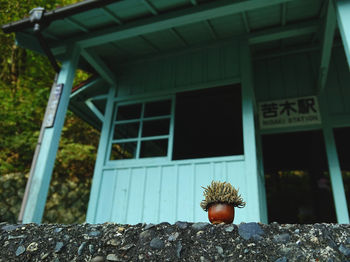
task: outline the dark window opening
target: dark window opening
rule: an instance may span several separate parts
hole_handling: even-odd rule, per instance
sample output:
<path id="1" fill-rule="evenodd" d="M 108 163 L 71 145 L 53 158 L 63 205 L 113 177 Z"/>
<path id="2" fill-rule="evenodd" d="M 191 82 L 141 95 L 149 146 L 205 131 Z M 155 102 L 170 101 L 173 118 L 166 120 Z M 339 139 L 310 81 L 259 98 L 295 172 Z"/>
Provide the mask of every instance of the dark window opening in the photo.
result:
<path id="1" fill-rule="evenodd" d="M 118 121 L 125 120 L 138 119 L 142 116 L 141 115 L 142 104 L 135 104 L 131 105 L 121 106 L 118 107 L 117 118 Z"/>
<path id="2" fill-rule="evenodd" d="M 142 137 L 146 137 L 164 135 L 168 135 L 169 133 L 170 119 L 161 119 L 163 120 L 159 120 L 145 121 L 143 122 L 142 135 Z"/>
<path id="3" fill-rule="evenodd" d="M 103 116 L 105 112 L 106 103 L 106 99 L 95 99 L 97 100 L 93 100 L 92 102 L 96 108 L 100 111 Z"/>
<path id="4" fill-rule="evenodd" d="M 321 131 L 312 131 L 308 132 L 301 132 L 280 134 L 266 135 L 262 137 L 266 192 L 269 222 L 288 223 L 301 223 L 299 224 L 324 222 L 331 223 L 336 223 L 336 218 L 327 160 L 323 136 Z"/>
<path id="5" fill-rule="evenodd" d="M 141 147 L 140 158 L 153 157 L 160 157 L 165 156 L 167 155 L 168 141 L 167 139 L 164 139 L 160 140 L 156 140 L 142 141 L 141 143 Z"/>
<path id="6" fill-rule="evenodd" d="M 243 155 L 243 149 L 241 89 L 239 84 L 238 85 L 219 87 L 189 92 L 179 93 L 176 97 L 175 124 L 173 154 L 173 160 L 213 157 L 235 155 Z"/>
<path id="7" fill-rule="evenodd" d="M 343 127 L 345 128 L 340 128 L 334 129 L 334 133 L 336 144 L 339 161 L 342 173 L 343 182 L 347 201 L 348 210 L 350 210 L 350 140 L 349 136 L 350 132 L 350 127 Z"/>
<path id="8" fill-rule="evenodd" d="M 171 100 L 164 100 L 166 101 L 149 102 L 145 104 L 145 110 L 144 117 L 152 117 L 159 116 L 170 115 L 171 109 Z"/>

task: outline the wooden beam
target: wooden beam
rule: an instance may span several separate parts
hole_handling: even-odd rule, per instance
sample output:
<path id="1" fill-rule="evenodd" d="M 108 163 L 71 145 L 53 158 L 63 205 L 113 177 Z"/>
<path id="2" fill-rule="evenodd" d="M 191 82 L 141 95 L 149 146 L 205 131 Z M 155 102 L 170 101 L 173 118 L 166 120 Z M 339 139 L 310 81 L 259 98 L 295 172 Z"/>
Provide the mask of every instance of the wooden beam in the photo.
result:
<path id="1" fill-rule="evenodd" d="M 250 30 L 249 22 L 247 17 L 246 12 L 242 12 L 242 14 L 241 14 L 244 25 L 245 28 L 247 33 L 250 33 L 251 29 Z"/>
<path id="2" fill-rule="evenodd" d="M 281 17 L 281 24 L 282 26 L 286 25 L 287 19 L 287 4 L 289 3 L 284 3 L 282 4 Z"/>
<path id="3" fill-rule="evenodd" d="M 176 29 L 172 28 L 169 29 L 172 34 L 178 39 L 179 39 L 182 44 L 186 47 L 188 47 L 189 46 L 185 39 L 178 33 Z"/>
<path id="4" fill-rule="evenodd" d="M 315 21 L 311 22 L 304 22 L 292 25 L 279 27 L 271 29 L 265 30 L 255 33 L 250 36 L 249 37 L 249 44 L 253 45 L 256 44 L 272 41 L 287 38 L 315 33 L 319 29 L 319 25 L 318 21 Z"/>
<path id="5" fill-rule="evenodd" d="M 140 20 L 121 26 L 112 26 L 94 33 L 86 34 L 71 38 L 71 39 L 53 46 L 55 48 L 72 43 L 77 43 L 84 48 L 96 46 L 108 42 L 130 38 L 141 34 L 145 34 L 185 25 L 234 14 L 241 13 L 241 12 L 265 7 L 292 1 L 294 0 L 252 0 L 248 1 L 242 0 L 238 2 L 230 0 L 221 0 L 199 5 L 183 10 L 175 11 L 170 13 L 159 15 L 153 17 Z"/>
<path id="6" fill-rule="evenodd" d="M 191 0 L 189 1 L 193 4 L 191 5 L 195 5 L 194 6 L 198 4 L 196 0 Z"/>
<path id="7" fill-rule="evenodd" d="M 82 31 L 86 33 L 90 31 L 86 28 L 80 23 L 71 18 L 68 17 L 63 20 L 68 23 L 74 27 L 75 27 Z"/>
<path id="8" fill-rule="evenodd" d="M 148 0 L 142 0 L 142 2 L 153 15 L 158 15 L 158 12 L 151 3 L 150 4 Z"/>
<path id="9" fill-rule="evenodd" d="M 120 25 L 124 23 L 113 13 L 112 12 L 109 8 L 108 10 L 108 7 L 104 7 L 100 9 L 115 22 Z"/>
<path id="10" fill-rule="evenodd" d="M 102 60 L 93 50 L 86 51 L 88 50 L 84 49 L 81 52 L 81 54 L 86 60 L 98 73 L 101 77 L 109 83 L 111 84 L 115 84 L 116 82 L 115 76 L 114 74 Z"/>
<path id="11" fill-rule="evenodd" d="M 332 49 L 335 29 L 336 29 L 336 16 L 334 7 L 333 0 L 328 0 L 328 6 L 326 15 L 325 19 L 325 23 L 322 41 L 321 56 L 320 66 L 319 68 L 317 88 L 320 93 L 325 89 L 326 82 L 328 73 L 329 65 L 331 58 Z"/>
<path id="12" fill-rule="evenodd" d="M 345 52 L 347 59 L 349 67 L 348 69 L 350 70 L 350 29 L 349 31 L 350 25 L 350 2 L 347 0 L 338 0 L 334 3 L 336 3 L 336 8 L 338 25 L 341 35 Z"/>
<path id="13" fill-rule="evenodd" d="M 47 196 L 57 151 L 58 150 L 59 142 L 67 110 L 76 68 L 79 58 L 79 49 L 76 45 L 69 48 L 57 79 L 57 84 L 64 84 L 60 92 L 60 97 L 59 101 L 50 100 L 53 101 L 49 104 L 48 104 L 43 122 L 40 136 L 41 138 L 37 145 L 34 158 L 31 169 L 31 175 L 26 188 L 26 195 L 28 195 L 28 199 L 23 204 L 23 223 L 40 223 L 43 215 Z M 57 97 L 57 85 L 54 84 L 50 97 Z M 53 119 L 53 126 L 47 126 L 47 119 Z M 57 105 L 54 118 L 52 115 L 52 109 L 54 105 Z"/>
<path id="14" fill-rule="evenodd" d="M 204 22 L 210 33 L 213 39 L 216 40 L 218 38 L 216 33 L 213 27 L 210 22 L 210 21 L 207 20 L 205 21 Z"/>

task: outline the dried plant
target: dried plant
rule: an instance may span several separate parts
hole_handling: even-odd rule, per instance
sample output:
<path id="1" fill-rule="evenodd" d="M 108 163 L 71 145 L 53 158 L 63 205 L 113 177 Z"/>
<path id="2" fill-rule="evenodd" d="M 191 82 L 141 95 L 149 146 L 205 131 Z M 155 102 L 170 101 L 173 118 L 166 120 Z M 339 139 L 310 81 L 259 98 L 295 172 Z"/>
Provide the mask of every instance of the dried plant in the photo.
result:
<path id="1" fill-rule="evenodd" d="M 210 183 L 212 184 L 207 187 L 202 187 L 204 190 L 203 194 L 205 198 L 200 204 L 201 207 L 206 211 L 207 211 L 210 205 L 216 203 L 226 203 L 234 206 L 240 208 L 244 207 L 246 203 L 242 199 L 241 195 L 238 194 L 238 190 L 236 189 L 229 183 L 217 181 L 213 181 Z"/>

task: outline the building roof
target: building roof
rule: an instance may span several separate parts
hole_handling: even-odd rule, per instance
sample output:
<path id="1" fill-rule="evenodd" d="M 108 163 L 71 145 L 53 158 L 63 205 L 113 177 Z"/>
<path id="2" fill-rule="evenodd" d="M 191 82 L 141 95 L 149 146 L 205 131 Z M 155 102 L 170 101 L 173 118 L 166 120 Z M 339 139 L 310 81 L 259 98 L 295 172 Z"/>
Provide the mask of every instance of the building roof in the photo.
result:
<path id="1" fill-rule="evenodd" d="M 159 0 L 87 0 L 75 4 L 49 11 L 44 14 L 43 22 L 46 26 L 42 33 L 56 59 L 62 60 L 69 45 L 74 44 L 80 45 L 84 51 L 78 66 L 83 69 L 100 73 L 103 67 L 99 69 L 91 65 L 91 60 L 103 62 L 107 69 L 114 73 L 125 63 L 141 59 L 166 55 L 176 51 L 223 41 L 229 41 L 243 37 L 248 38 L 254 56 L 265 54 L 270 50 L 288 50 L 297 46 L 312 46 L 319 45 L 323 30 L 329 1 L 311 0 L 173 0 L 169 1 Z M 28 18 L 1 26 L 5 33 L 15 32 L 17 43 L 22 47 L 36 51 L 43 52 L 33 32 L 33 25 Z M 102 95 L 98 93 L 92 95 Z"/>

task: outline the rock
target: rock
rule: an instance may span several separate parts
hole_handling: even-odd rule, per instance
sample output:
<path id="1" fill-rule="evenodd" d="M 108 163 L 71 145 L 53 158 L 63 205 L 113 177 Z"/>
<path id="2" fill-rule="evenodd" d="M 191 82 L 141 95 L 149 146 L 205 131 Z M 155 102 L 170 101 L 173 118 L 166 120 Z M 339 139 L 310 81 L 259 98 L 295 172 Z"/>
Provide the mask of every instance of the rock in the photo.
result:
<path id="1" fill-rule="evenodd" d="M 42 260 L 46 259 L 49 255 L 51 253 L 46 253 L 41 256 L 41 260 Z"/>
<path id="2" fill-rule="evenodd" d="M 277 259 L 273 262 L 286 262 L 289 260 L 285 257 L 281 257 Z"/>
<path id="3" fill-rule="evenodd" d="M 245 248 L 247 249 L 244 249 L 243 253 L 244 251 L 244 254 L 247 254 L 249 251 L 249 249 Z"/>
<path id="4" fill-rule="evenodd" d="M 174 224 L 181 229 L 185 229 L 189 226 L 188 225 L 186 222 L 178 221 Z"/>
<path id="5" fill-rule="evenodd" d="M 25 235 L 21 235 L 15 236 L 9 235 L 8 238 L 8 240 L 19 239 L 23 239 L 28 237 Z"/>
<path id="6" fill-rule="evenodd" d="M 340 252 L 346 256 L 350 256 L 350 249 L 345 246 L 342 244 L 341 244 L 338 249 L 339 249 Z"/>
<path id="7" fill-rule="evenodd" d="M 37 250 L 38 248 L 38 243 L 36 242 L 32 242 L 32 243 L 28 245 L 26 250 L 30 252 L 33 252 Z"/>
<path id="8" fill-rule="evenodd" d="M 295 229 L 294 233 L 299 234 L 300 232 L 300 230 L 299 229 Z"/>
<path id="9" fill-rule="evenodd" d="M 101 232 L 96 230 L 95 232 L 95 230 L 88 233 L 90 234 L 87 234 L 91 237 L 96 237 L 100 235 L 101 233 Z"/>
<path id="10" fill-rule="evenodd" d="M 211 261 L 205 258 L 206 257 L 201 256 L 200 259 L 201 262 L 209 262 Z"/>
<path id="11" fill-rule="evenodd" d="M 157 238 L 152 239 L 150 243 L 150 247 L 154 249 L 162 249 L 164 247 L 164 243 L 160 238 L 156 237 Z"/>
<path id="12" fill-rule="evenodd" d="M 115 254 L 108 254 L 107 256 L 107 260 L 110 261 L 122 261 L 124 260 L 117 255 Z"/>
<path id="13" fill-rule="evenodd" d="M 130 249 L 135 246 L 132 242 L 131 244 L 128 244 L 120 248 L 119 250 L 126 251 Z"/>
<path id="14" fill-rule="evenodd" d="M 20 245 L 17 249 L 15 253 L 17 257 L 18 256 L 22 254 L 26 251 L 25 247 L 22 245 Z"/>
<path id="15" fill-rule="evenodd" d="M 144 229 L 145 230 L 147 230 L 155 226 L 154 224 L 150 223 L 151 224 L 147 224 Z"/>
<path id="16" fill-rule="evenodd" d="M 288 242 L 290 239 L 290 235 L 287 233 L 283 233 L 285 234 L 279 234 L 275 236 L 274 235 L 274 240 L 275 242 L 284 243 Z"/>
<path id="17" fill-rule="evenodd" d="M 78 251 L 78 252 L 79 257 L 82 253 L 86 244 L 86 242 L 81 242 L 83 243 L 79 246 Z"/>
<path id="18" fill-rule="evenodd" d="M 60 227 L 59 227 L 54 229 L 54 233 L 58 233 L 62 231 L 64 229 Z"/>
<path id="19" fill-rule="evenodd" d="M 243 223 L 239 225 L 238 230 L 239 235 L 244 239 L 247 240 L 255 236 L 255 237 L 263 235 L 264 233 L 260 226 L 256 223 L 254 222 L 250 222 L 252 223 Z"/>
<path id="20" fill-rule="evenodd" d="M 202 229 L 203 229 L 209 225 L 209 223 L 203 222 L 196 222 L 198 223 L 194 223 L 192 226 L 193 229 L 197 231 L 201 230 Z"/>
<path id="21" fill-rule="evenodd" d="M 64 245 L 64 243 L 62 242 L 57 242 L 55 247 L 54 250 L 55 253 L 59 253 L 60 252 Z"/>
<path id="22" fill-rule="evenodd" d="M 92 256 L 95 252 L 95 250 L 94 245 L 90 244 L 88 247 L 90 253 Z"/>
<path id="23" fill-rule="evenodd" d="M 234 230 L 234 226 L 232 225 L 230 225 L 224 228 L 226 229 L 223 229 L 227 232 L 232 232 Z"/>
<path id="24" fill-rule="evenodd" d="M 177 232 L 176 232 L 172 234 L 168 237 L 168 241 L 175 241 L 178 237 L 180 234 Z"/>
<path id="25" fill-rule="evenodd" d="M 89 261 L 92 262 L 104 262 L 105 261 L 104 257 L 101 256 L 97 256 L 93 258 Z"/>
<path id="26" fill-rule="evenodd" d="M 219 255 L 223 256 L 223 248 L 220 246 L 215 246 L 215 249 L 216 247 L 218 254 L 219 252 Z"/>
<path id="27" fill-rule="evenodd" d="M 121 241 L 117 239 L 112 239 L 108 241 L 107 244 L 108 245 L 117 246 L 121 244 Z"/>
<path id="28" fill-rule="evenodd" d="M 20 227 L 22 225 L 6 225 L 1 228 L 1 229 L 7 232 L 10 232 Z"/>
<path id="29" fill-rule="evenodd" d="M 179 258 L 180 260 L 181 256 L 182 246 L 181 241 L 179 241 L 176 246 L 176 254 L 177 258 Z"/>
<path id="30" fill-rule="evenodd" d="M 139 238 L 140 236 L 140 241 L 143 242 L 150 241 L 153 236 L 155 235 L 154 231 L 150 230 L 146 230 L 146 231 L 141 232 Z"/>

